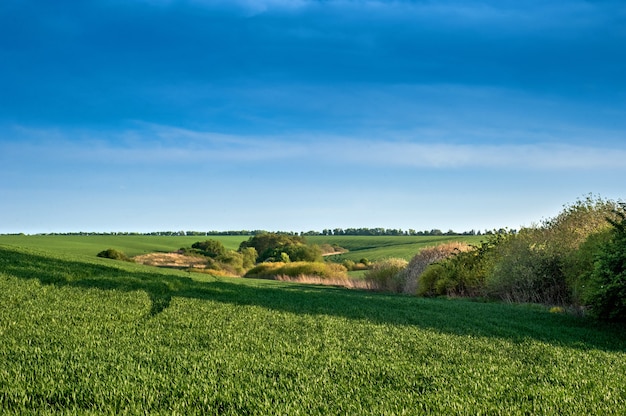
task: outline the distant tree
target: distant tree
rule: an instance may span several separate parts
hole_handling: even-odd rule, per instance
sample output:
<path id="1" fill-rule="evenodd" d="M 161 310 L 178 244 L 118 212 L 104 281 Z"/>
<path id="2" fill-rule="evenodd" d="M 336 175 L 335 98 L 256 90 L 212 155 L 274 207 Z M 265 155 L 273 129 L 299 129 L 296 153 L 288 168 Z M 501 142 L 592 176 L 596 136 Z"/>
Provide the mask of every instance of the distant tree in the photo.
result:
<path id="1" fill-rule="evenodd" d="M 239 249 L 240 251 L 247 248 L 254 248 L 258 254 L 257 261 L 265 261 L 269 259 L 277 260 L 281 260 L 281 253 L 286 253 L 292 261 L 315 261 L 321 258 L 321 250 L 316 246 L 307 246 L 304 238 L 300 236 L 295 235 L 272 233 L 265 233 L 256 235 L 241 243 Z"/>
<path id="2" fill-rule="evenodd" d="M 205 241 L 193 243 L 191 248 L 201 251 L 203 255 L 214 258 L 224 255 L 226 252 L 224 245 L 219 241 L 210 239 Z"/>

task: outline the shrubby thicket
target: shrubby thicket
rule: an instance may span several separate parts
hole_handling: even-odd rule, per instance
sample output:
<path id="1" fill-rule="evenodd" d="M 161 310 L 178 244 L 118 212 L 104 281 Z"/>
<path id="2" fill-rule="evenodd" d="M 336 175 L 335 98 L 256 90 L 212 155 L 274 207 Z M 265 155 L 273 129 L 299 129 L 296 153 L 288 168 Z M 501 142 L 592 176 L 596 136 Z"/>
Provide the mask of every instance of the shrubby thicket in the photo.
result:
<path id="1" fill-rule="evenodd" d="M 608 238 L 601 242 L 598 246 L 597 256 L 586 282 L 591 289 L 586 292 L 587 300 L 594 314 L 599 318 L 605 320 L 626 321 L 626 204 L 620 203 L 620 210 L 616 213 L 618 218 L 610 221 L 612 228 Z"/>
<path id="2" fill-rule="evenodd" d="M 266 278 L 277 275 L 295 276 L 308 274 L 321 277 L 345 273 L 345 268 L 339 265 L 325 265 L 322 261 L 322 249 L 316 245 L 307 245 L 305 240 L 302 236 L 276 233 L 259 233 L 242 242 L 237 251 L 226 249 L 220 241 L 210 239 L 194 243 L 190 248 L 182 248 L 178 251 L 187 255 L 206 256 L 207 271 L 250 277 L 259 277 Z"/>
<path id="3" fill-rule="evenodd" d="M 375 288 L 379 290 L 383 290 L 395 292 L 401 292 L 404 285 L 402 277 L 402 273 L 408 263 L 406 260 L 399 258 L 390 258 L 381 261 L 375 262 L 365 274 L 364 279 L 370 283 L 370 287 Z"/>
<path id="4" fill-rule="evenodd" d="M 342 265 L 334 263 L 314 262 L 291 262 L 287 263 L 279 262 L 265 262 L 257 265 L 248 271 L 244 276 L 251 278 L 264 278 L 271 279 L 277 276 L 287 276 L 292 277 L 309 276 L 313 276 L 325 279 L 347 279 L 346 269 Z"/>
<path id="5" fill-rule="evenodd" d="M 206 257 L 206 270 L 216 272 L 219 274 L 242 275 L 247 270 L 254 266 L 257 257 L 257 253 L 255 249 L 251 247 L 241 248 L 237 251 L 231 250 L 227 250 L 220 241 L 210 239 L 192 244 L 191 248 L 182 248 L 178 251 L 182 254 L 194 256 L 202 256 Z"/>
<path id="6" fill-rule="evenodd" d="M 132 262 L 132 258 L 131 260 L 126 254 L 119 250 L 111 248 L 98 252 L 97 257 L 106 258 L 115 260 L 119 260 Z"/>
<path id="7" fill-rule="evenodd" d="M 385 261 L 373 266 L 367 277 L 381 282 L 380 287 L 397 292 L 412 293 L 422 296 L 455 296 L 480 297 L 512 302 L 552 305 L 585 310 L 603 320 L 626 321 L 626 204 L 589 196 L 567 206 L 555 217 L 516 232 L 504 230 L 486 236 L 481 245 L 469 247 L 440 246 L 422 250 L 403 268 L 396 272 L 397 261 Z"/>
<path id="8" fill-rule="evenodd" d="M 318 262 L 322 261 L 322 249 L 317 245 L 307 245 L 305 240 L 302 236 L 273 233 L 263 233 L 254 236 L 241 243 L 239 249 L 240 251 L 246 248 L 254 248 L 258 254 L 256 262 L 282 262 L 299 261 Z"/>

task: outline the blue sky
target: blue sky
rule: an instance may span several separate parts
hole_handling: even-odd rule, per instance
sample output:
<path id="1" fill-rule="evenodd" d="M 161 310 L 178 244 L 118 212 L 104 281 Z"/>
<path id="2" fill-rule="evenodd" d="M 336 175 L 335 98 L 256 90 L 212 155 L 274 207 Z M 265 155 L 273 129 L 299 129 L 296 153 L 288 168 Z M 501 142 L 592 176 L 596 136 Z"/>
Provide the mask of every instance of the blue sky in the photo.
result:
<path id="1" fill-rule="evenodd" d="M 591 193 L 612 199 L 624 199 L 626 188 L 626 3 L 608 0 L 497 1 L 261 0 L 2 0 L 0 12 L 0 233 L 25 232 L 267 229 L 301 231 L 352 227 L 473 230 L 526 226 L 557 214 L 563 206 Z"/>

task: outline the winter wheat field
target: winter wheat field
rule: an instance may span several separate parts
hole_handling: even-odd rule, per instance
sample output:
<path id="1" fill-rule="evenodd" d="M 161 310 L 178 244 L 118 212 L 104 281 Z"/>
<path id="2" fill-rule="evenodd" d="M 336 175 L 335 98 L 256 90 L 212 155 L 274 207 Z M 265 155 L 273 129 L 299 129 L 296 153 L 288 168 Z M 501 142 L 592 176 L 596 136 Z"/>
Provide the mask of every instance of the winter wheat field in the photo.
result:
<path id="1" fill-rule="evenodd" d="M 454 299 L 431 299 L 268 280 L 219 277 L 102 259 L 76 249 L 76 254 L 40 243 L 28 245 L 29 237 L 3 237 L 0 247 L 0 410 L 4 414 L 318 414 L 626 414 L 626 332 L 623 327 L 605 324 L 535 305 L 515 305 Z"/>

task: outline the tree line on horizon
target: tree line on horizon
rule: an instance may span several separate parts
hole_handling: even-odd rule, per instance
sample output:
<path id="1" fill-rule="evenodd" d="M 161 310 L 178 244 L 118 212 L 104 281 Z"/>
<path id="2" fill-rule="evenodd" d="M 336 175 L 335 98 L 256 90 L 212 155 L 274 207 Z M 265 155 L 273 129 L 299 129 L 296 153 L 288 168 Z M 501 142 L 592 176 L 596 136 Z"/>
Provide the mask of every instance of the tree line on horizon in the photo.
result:
<path id="1" fill-rule="evenodd" d="M 299 232 L 293 231 L 242 230 L 216 231 L 165 231 L 143 232 L 86 232 L 82 231 L 76 232 L 61 232 L 39 233 L 33 235 L 74 236 L 96 236 L 123 235 L 146 236 L 253 236 L 270 233 L 279 235 L 298 236 L 475 236 L 497 234 L 505 232 L 505 229 L 493 230 L 486 230 L 482 232 L 473 229 L 469 231 L 457 232 L 451 229 L 445 232 L 440 229 L 423 230 L 417 231 L 414 229 L 402 230 L 404 229 L 384 228 L 381 227 L 371 228 L 362 227 L 364 228 L 344 228 L 325 229 L 321 231 L 312 230 Z M 23 233 L 9 233 L 3 235 L 26 235 Z M 506 232 L 511 232 L 515 233 L 516 231 L 506 230 Z"/>

